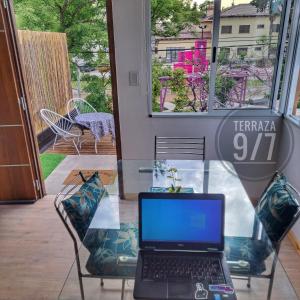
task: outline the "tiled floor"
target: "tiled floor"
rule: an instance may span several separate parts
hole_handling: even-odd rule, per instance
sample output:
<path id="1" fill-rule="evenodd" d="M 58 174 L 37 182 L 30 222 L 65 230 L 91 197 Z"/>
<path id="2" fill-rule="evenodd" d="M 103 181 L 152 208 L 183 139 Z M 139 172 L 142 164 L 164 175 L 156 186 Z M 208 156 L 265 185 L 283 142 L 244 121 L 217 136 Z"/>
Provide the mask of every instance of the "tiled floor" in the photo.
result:
<path id="1" fill-rule="evenodd" d="M 72 263 L 74 259 L 74 252 L 71 240 L 53 208 L 53 196 L 48 196 L 32 205 L 0 206 L 0 213 L 0 300 L 48 300 L 57 299 L 58 295 Z M 99 284 L 99 280 L 90 279 L 85 281 L 85 288 L 88 293 L 87 299 L 116 300 L 120 299 L 121 284 L 120 280 L 106 280 L 103 289 Z M 300 295 L 300 258 L 291 245 L 288 239 L 286 239 L 281 250 L 281 259 L 295 287 Z M 251 293 L 245 286 L 245 282 L 235 281 L 235 286 L 241 295 L 239 299 L 261 300 L 260 288 Z M 62 299 L 79 299 L 78 282 L 75 275 L 73 282 L 74 286 L 70 285 L 68 293 L 64 293 Z M 126 300 L 132 299 L 132 291 L 133 283 L 126 285 Z M 276 293 L 272 299 L 291 300 L 296 298 Z M 288 283 L 280 280 L 275 283 L 284 286 L 283 293 L 288 290 Z M 133 218 L 125 214 L 127 209 L 121 209 L 122 214 L 121 218 Z M 265 280 L 256 280 L 258 287 L 265 285 Z M 124 201 L 121 205 L 136 205 L 136 202 Z"/>
<path id="2" fill-rule="evenodd" d="M 71 239 L 56 213 L 53 204 L 54 196 L 48 196 L 32 205 L 0 206 L 0 300 L 40 300 L 57 299 L 71 265 L 74 260 L 74 251 Z M 74 155 L 69 155 L 46 180 L 46 187 L 49 194 L 55 194 L 63 187 L 62 183 L 72 169 L 109 169 L 116 168 L 116 156 Z M 96 299 L 107 300 L 120 299 L 121 284 L 120 280 L 106 280 L 103 289 L 99 284 L 99 280 L 90 279 L 85 281 L 86 299 Z M 281 260 L 295 288 L 300 296 L 300 257 L 291 245 L 290 241 L 286 239 L 281 250 Z M 247 289 L 244 281 L 234 281 L 235 287 L 239 294 L 239 299 L 259 300 L 265 298 L 266 280 L 253 280 L 253 286 L 251 290 Z M 61 299 L 80 299 L 76 269 L 73 269 Z M 289 292 L 289 282 L 282 280 L 279 275 L 275 281 L 275 289 L 282 291 L 274 293 L 272 299 L 289 300 L 296 299 Z M 120 218 L 124 221 L 129 221 L 138 217 L 127 211 L 129 207 L 138 205 L 135 201 L 121 201 Z M 125 299 L 132 299 L 133 281 L 126 285 Z M 117 183 L 110 188 L 115 195 L 118 190 Z M 283 273 L 282 268 L 278 272 Z"/>
<path id="3" fill-rule="evenodd" d="M 120 292 L 121 280 L 105 280 L 106 283 L 104 288 L 99 288 L 99 279 L 83 279 L 84 285 L 86 299 L 114 299 L 114 297 L 120 297 Z M 234 280 L 234 285 L 239 299 L 245 300 L 260 299 L 266 299 L 269 281 L 265 279 L 257 279 L 253 278 L 251 281 L 251 287 L 249 290 L 246 286 L 246 281 Z M 120 215 L 110 214 L 110 219 L 98 216 L 99 221 L 98 225 L 102 228 L 108 224 L 111 225 L 107 228 L 112 228 L 116 222 L 112 219 L 117 219 L 117 222 L 125 223 L 137 221 L 138 217 L 137 212 L 137 201 L 122 201 L 119 203 L 120 211 Z M 278 262 L 274 279 L 273 292 L 272 299 L 277 300 L 289 299 L 290 300 L 297 299 L 297 296 L 293 289 L 293 288 L 280 263 Z M 80 299 L 80 291 L 78 286 L 77 269 L 75 265 L 74 265 L 64 286 L 60 299 Z M 102 200 L 99 211 L 103 211 L 106 207 L 110 208 L 114 206 L 117 209 L 116 203 L 117 199 L 116 197 L 112 197 Z M 295 264 L 298 258 L 295 251 L 289 253 L 289 257 L 285 255 L 285 251 L 289 248 L 290 243 L 287 239 L 282 250 L 282 260 L 286 262 L 287 259 L 295 259 Z M 83 247 L 80 251 L 80 256 L 82 264 L 82 269 L 84 273 L 88 273 L 85 269 L 85 264 L 89 257 L 88 251 Z M 126 287 L 126 295 L 125 299 L 129 300 L 133 300 L 132 294 L 133 283 L 131 280 Z M 266 261 L 268 273 L 271 269 L 272 259 L 270 258 Z M 298 279 L 297 280 L 294 275 L 294 283 L 296 283 Z M 112 205 L 108 205 L 110 201 Z"/>

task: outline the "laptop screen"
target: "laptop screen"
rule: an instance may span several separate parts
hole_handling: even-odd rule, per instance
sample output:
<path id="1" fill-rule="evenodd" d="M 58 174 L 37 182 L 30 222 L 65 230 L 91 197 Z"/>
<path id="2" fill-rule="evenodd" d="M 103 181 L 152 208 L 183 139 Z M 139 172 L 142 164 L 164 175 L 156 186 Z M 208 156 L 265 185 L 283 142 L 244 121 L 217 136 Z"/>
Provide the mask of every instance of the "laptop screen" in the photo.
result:
<path id="1" fill-rule="evenodd" d="M 140 201 L 140 226 L 141 234 L 140 238 L 142 243 L 153 245 L 159 245 L 163 248 L 164 245 L 172 245 L 190 248 L 191 245 L 198 245 L 199 249 L 210 247 L 222 248 L 223 241 L 224 213 L 224 199 L 214 197 L 207 195 L 204 199 L 202 194 L 198 199 L 187 199 L 179 194 L 174 199 L 172 194 L 167 198 L 151 198 L 143 197 Z M 191 247 L 196 249 L 198 247 Z"/>

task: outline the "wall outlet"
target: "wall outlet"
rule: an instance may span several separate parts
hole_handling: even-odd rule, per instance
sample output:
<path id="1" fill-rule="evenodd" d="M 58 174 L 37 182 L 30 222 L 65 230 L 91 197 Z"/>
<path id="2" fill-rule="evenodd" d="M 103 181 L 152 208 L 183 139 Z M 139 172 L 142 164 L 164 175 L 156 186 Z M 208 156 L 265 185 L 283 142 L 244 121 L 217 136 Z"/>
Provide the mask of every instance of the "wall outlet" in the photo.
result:
<path id="1" fill-rule="evenodd" d="M 139 75 L 138 71 L 130 71 L 129 74 L 129 86 L 138 86 L 139 84 Z"/>

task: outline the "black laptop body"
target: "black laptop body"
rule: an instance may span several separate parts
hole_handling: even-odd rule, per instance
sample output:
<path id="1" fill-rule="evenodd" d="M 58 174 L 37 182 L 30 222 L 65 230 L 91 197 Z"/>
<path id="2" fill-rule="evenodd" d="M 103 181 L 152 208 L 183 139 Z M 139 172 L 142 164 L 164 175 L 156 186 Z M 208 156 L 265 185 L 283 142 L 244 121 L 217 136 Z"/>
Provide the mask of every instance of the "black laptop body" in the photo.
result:
<path id="1" fill-rule="evenodd" d="M 236 298 L 229 271 L 224 254 L 224 224 L 225 198 L 222 194 L 170 193 L 139 193 L 139 250 L 134 289 L 134 299 L 149 300 L 163 299 L 186 300 L 197 299 L 220 300 L 224 299 L 235 300 Z"/>

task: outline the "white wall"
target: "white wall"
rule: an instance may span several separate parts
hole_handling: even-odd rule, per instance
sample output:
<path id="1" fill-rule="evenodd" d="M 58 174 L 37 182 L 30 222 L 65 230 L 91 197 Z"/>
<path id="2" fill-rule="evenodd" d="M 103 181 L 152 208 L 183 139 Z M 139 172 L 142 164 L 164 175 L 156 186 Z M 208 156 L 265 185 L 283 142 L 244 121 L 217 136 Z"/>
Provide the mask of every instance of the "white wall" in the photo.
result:
<path id="1" fill-rule="evenodd" d="M 166 118 L 149 118 L 147 91 L 147 67 L 146 38 L 145 28 L 144 11 L 145 0 L 113 0 L 113 9 L 115 37 L 119 103 L 122 144 L 122 151 L 123 159 L 153 159 L 154 155 L 154 139 L 155 135 L 164 136 L 206 136 L 207 140 L 207 159 L 218 159 L 215 147 L 215 136 L 218 126 L 223 118 L 217 117 L 193 117 L 184 118 L 180 117 Z M 258 197 L 266 184 L 267 180 L 257 182 L 250 182 L 244 181 L 244 185 L 252 198 Z M 129 87 L 128 71 L 138 71 L 140 75 L 140 85 L 137 87 Z M 281 118 L 275 117 L 274 119 L 280 127 Z M 261 169 L 257 166 L 257 175 Z"/>
<path id="2" fill-rule="evenodd" d="M 288 124 L 292 132 L 294 139 L 294 144 L 293 151 L 292 155 L 283 171 L 286 176 L 291 184 L 300 192 L 300 183 L 299 179 L 300 175 L 300 128 L 298 127 L 288 120 L 283 121 Z M 288 127 L 284 127 L 282 131 L 281 140 L 281 146 L 279 158 L 281 163 L 287 156 L 289 154 L 287 153 L 288 149 L 286 145 L 290 143 Z M 299 242 L 300 240 L 300 221 L 293 227 L 293 231 Z"/>

